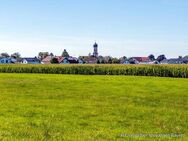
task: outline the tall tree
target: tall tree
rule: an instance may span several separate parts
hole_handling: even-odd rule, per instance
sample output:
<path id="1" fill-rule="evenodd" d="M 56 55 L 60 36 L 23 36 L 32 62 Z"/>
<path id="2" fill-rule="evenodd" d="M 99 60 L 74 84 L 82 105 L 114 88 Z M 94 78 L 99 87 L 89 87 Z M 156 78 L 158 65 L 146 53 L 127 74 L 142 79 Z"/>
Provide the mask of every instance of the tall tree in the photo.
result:
<path id="1" fill-rule="evenodd" d="M 117 58 L 112 58 L 112 64 L 119 64 L 120 62 L 121 61 Z"/>
<path id="2" fill-rule="evenodd" d="M 20 59 L 21 58 L 21 54 L 18 52 L 16 52 L 12 54 L 11 53 L 11 57 L 16 59 Z"/>
<path id="3" fill-rule="evenodd" d="M 42 59 L 46 58 L 49 54 L 48 52 L 39 52 L 38 57 L 38 58 L 42 60 Z"/>
<path id="4" fill-rule="evenodd" d="M 98 58 L 99 64 L 104 64 L 105 63 L 104 58 L 103 56 L 99 56 Z"/>
<path id="5" fill-rule="evenodd" d="M 5 57 L 6 58 L 11 56 L 7 53 L 2 53 L 1 52 L 0 57 Z"/>
<path id="6" fill-rule="evenodd" d="M 124 63 L 127 59 L 127 58 L 128 57 L 124 56 L 120 58 L 119 57 L 120 63 Z"/>
<path id="7" fill-rule="evenodd" d="M 177 57 L 180 59 L 181 59 L 184 57 L 182 56 Z"/>
<path id="8" fill-rule="evenodd" d="M 159 55 L 157 59 L 158 62 L 160 62 L 166 59 L 165 55 Z"/>
<path id="9" fill-rule="evenodd" d="M 108 64 L 112 64 L 112 58 L 109 58 L 108 63 Z"/>
<path id="10" fill-rule="evenodd" d="M 57 58 L 53 57 L 55 58 L 51 58 L 53 59 L 50 61 L 52 64 L 58 64 L 59 63 Z"/>
<path id="11" fill-rule="evenodd" d="M 185 56 L 184 57 L 184 58 L 188 58 L 188 55 L 187 55 Z"/>
<path id="12" fill-rule="evenodd" d="M 97 59 L 97 64 L 101 64 L 99 59 L 98 61 Z"/>
<path id="13" fill-rule="evenodd" d="M 65 48 L 62 54 L 62 57 L 69 57 L 69 55 L 67 51 L 66 50 Z"/>
<path id="14" fill-rule="evenodd" d="M 113 57 L 109 56 L 104 56 L 103 59 L 104 59 L 104 63 L 107 64 L 111 64 L 112 62 L 111 58 Z"/>
<path id="15" fill-rule="evenodd" d="M 153 61 L 155 60 L 155 56 L 152 54 L 147 57 L 152 61 Z"/>
<path id="16" fill-rule="evenodd" d="M 53 57 L 55 55 L 53 53 L 49 53 L 51 54 L 49 55 Z"/>

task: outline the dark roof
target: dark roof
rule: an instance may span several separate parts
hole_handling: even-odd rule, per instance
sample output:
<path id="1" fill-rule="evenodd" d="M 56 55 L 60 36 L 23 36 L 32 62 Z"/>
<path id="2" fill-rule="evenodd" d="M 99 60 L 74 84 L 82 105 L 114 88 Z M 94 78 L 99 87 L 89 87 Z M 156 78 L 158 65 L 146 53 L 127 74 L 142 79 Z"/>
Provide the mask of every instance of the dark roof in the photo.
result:
<path id="1" fill-rule="evenodd" d="M 55 57 L 57 58 L 59 63 L 60 63 L 64 60 L 66 59 L 70 64 L 77 64 L 78 63 L 78 59 L 74 57 L 71 57 L 67 58 L 69 57 L 65 57 L 57 56 L 59 57 Z"/>
<path id="2" fill-rule="evenodd" d="M 37 58 L 36 57 L 32 58 L 22 58 L 22 60 L 26 60 L 28 62 L 39 62 L 41 61 Z"/>
<path id="3" fill-rule="evenodd" d="M 183 62 L 188 64 L 188 58 L 183 58 Z"/>
<path id="4" fill-rule="evenodd" d="M 66 59 L 72 64 L 77 64 L 78 63 L 78 59 L 74 57 L 70 57 Z"/>
<path id="5" fill-rule="evenodd" d="M 72 64 L 77 64 L 79 62 L 76 60 L 69 60 L 68 58 L 68 61 Z"/>

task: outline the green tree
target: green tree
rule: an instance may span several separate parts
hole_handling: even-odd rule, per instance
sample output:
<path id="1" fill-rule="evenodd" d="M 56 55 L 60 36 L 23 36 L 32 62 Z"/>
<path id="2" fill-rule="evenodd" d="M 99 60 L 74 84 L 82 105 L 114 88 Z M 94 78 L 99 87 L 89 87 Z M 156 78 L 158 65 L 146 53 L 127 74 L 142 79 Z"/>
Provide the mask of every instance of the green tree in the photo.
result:
<path id="1" fill-rule="evenodd" d="M 152 61 L 153 61 L 155 60 L 155 56 L 152 54 L 147 57 Z"/>
<path id="2" fill-rule="evenodd" d="M 7 53 L 2 53 L 1 52 L 0 57 L 5 57 L 6 58 L 11 56 Z"/>
<path id="3" fill-rule="evenodd" d="M 120 58 L 119 59 L 120 63 L 124 63 L 127 59 L 127 58 L 128 57 L 124 56 Z"/>
<path id="4" fill-rule="evenodd" d="M 97 60 L 97 64 L 100 64 L 100 60 Z"/>
<path id="5" fill-rule="evenodd" d="M 42 59 L 46 58 L 49 54 L 48 52 L 39 52 L 38 57 L 38 58 L 42 60 Z"/>
<path id="6" fill-rule="evenodd" d="M 184 58 L 188 58 L 188 55 L 187 55 L 185 56 L 184 57 Z"/>
<path id="7" fill-rule="evenodd" d="M 65 48 L 62 54 L 62 57 L 69 57 L 69 55 L 67 51 L 66 50 Z"/>
<path id="8" fill-rule="evenodd" d="M 184 57 L 180 56 L 179 55 L 179 59 L 182 59 Z"/>
<path id="9" fill-rule="evenodd" d="M 55 58 L 52 58 L 51 63 L 54 64 L 58 64 L 59 63 L 57 58 L 53 57 Z"/>
<path id="10" fill-rule="evenodd" d="M 108 64 L 112 64 L 112 58 L 109 58 L 108 63 Z"/>
<path id="11" fill-rule="evenodd" d="M 112 64 L 119 64 L 120 62 L 121 61 L 117 58 L 112 58 Z"/>
<path id="12" fill-rule="evenodd" d="M 98 60 L 100 64 L 104 64 L 105 63 L 104 58 L 103 56 L 99 56 L 98 59 Z"/>
<path id="13" fill-rule="evenodd" d="M 160 62 L 166 59 L 165 55 L 160 55 L 159 57 L 158 55 L 157 61 Z"/>
<path id="14" fill-rule="evenodd" d="M 12 58 L 19 59 L 21 58 L 21 54 L 18 52 L 14 53 L 11 55 Z"/>
<path id="15" fill-rule="evenodd" d="M 55 55 L 53 53 L 49 53 L 51 54 L 49 55 L 53 57 Z"/>
<path id="16" fill-rule="evenodd" d="M 105 56 L 104 58 L 103 56 L 104 63 L 107 64 L 111 64 L 112 62 L 112 57 L 110 56 Z"/>

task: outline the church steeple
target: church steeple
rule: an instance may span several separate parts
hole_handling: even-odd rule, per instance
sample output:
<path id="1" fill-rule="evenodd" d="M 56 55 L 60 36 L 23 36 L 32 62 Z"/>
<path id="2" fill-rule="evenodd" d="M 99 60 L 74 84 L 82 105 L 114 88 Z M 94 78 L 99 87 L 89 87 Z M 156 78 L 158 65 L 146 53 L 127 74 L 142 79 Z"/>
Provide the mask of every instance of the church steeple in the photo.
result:
<path id="1" fill-rule="evenodd" d="M 94 57 L 98 57 L 98 45 L 95 41 L 95 44 L 93 46 L 94 50 L 93 55 Z"/>

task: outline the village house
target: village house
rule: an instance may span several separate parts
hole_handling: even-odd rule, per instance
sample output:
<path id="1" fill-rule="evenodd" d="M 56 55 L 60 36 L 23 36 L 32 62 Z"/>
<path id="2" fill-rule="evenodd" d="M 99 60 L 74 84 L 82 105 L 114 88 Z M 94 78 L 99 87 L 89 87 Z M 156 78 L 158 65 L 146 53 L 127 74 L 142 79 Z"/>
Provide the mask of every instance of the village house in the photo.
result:
<path id="1" fill-rule="evenodd" d="M 158 64 L 160 63 L 156 60 L 154 61 L 149 61 L 148 64 Z"/>
<path id="2" fill-rule="evenodd" d="M 2 58 L 0 58 L 0 64 L 7 64 L 16 63 L 18 61 L 16 59 L 9 57 L 8 58 L 4 57 Z"/>
<path id="3" fill-rule="evenodd" d="M 135 61 L 136 63 L 134 64 L 148 64 L 150 61 L 149 57 L 132 57 Z"/>
<path id="4" fill-rule="evenodd" d="M 183 63 L 186 64 L 188 64 L 188 57 L 184 57 L 183 59 Z"/>
<path id="5" fill-rule="evenodd" d="M 85 61 L 83 59 L 79 58 L 78 59 L 78 64 L 85 64 Z"/>
<path id="6" fill-rule="evenodd" d="M 61 61 L 61 62 L 58 63 L 62 64 L 78 64 L 78 59 L 74 57 L 63 57 Z"/>
<path id="7" fill-rule="evenodd" d="M 81 56 L 82 60 L 87 64 L 97 64 L 98 59 L 96 57 L 90 56 Z"/>
<path id="8" fill-rule="evenodd" d="M 43 64 L 51 64 L 51 59 L 52 61 L 53 56 L 50 55 L 46 57 L 40 62 Z"/>
<path id="9" fill-rule="evenodd" d="M 79 62 L 77 58 L 75 57 L 65 57 L 59 56 L 55 56 L 55 57 L 58 61 L 59 64 L 78 64 Z"/>
<path id="10" fill-rule="evenodd" d="M 127 59 L 122 59 L 120 60 L 120 64 L 130 64 L 129 59 L 125 58 Z"/>
<path id="11" fill-rule="evenodd" d="M 183 64 L 184 63 L 183 58 L 172 58 L 170 59 L 165 59 L 160 62 L 162 64 Z"/>
<path id="12" fill-rule="evenodd" d="M 41 61 L 36 57 L 32 58 L 22 58 L 21 63 L 22 64 L 41 64 Z"/>

